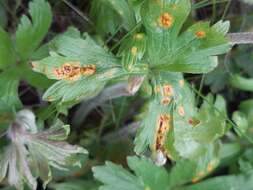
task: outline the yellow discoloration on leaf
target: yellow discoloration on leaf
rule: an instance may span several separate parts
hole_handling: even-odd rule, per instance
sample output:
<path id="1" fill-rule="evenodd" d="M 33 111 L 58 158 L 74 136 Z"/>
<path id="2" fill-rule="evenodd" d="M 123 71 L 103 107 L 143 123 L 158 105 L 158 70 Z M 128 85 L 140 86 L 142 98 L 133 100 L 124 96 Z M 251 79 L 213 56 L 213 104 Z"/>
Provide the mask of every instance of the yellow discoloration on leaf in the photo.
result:
<path id="1" fill-rule="evenodd" d="M 160 90 L 160 86 L 155 86 L 154 91 L 156 94 L 160 93 L 161 89 Z"/>
<path id="2" fill-rule="evenodd" d="M 192 183 L 196 183 L 199 182 L 200 179 L 198 177 L 194 177 L 192 180 Z"/>
<path id="3" fill-rule="evenodd" d="M 201 30 L 202 31 L 199 31 L 195 32 L 196 37 L 198 38 L 202 38 L 206 37 L 206 32 Z"/>
<path id="4" fill-rule="evenodd" d="M 171 3 L 171 7 L 174 11 L 177 7 L 177 6 L 174 2 L 172 5 Z"/>
<path id="5" fill-rule="evenodd" d="M 134 39 L 138 40 L 142 40 L 144 37 L 144 35 L 140 33 L 134 35 Z"/>
<path id="6" fill-rule="evenodd" d="M 181 88 L 182 87 L 184 86 L 184 80 L 182 79 L 183 80 L 179 80 L 179 84 Z"/>
<path id="7" fill-rule="evenodd" d="M 159 26 L 166 29 L 171 27 L 174 21 L 174 19 L 172 15 L 170 13 L 166 12 L 164 13 L 158 18 L 158 22 Z"/>
<path id="8" fill-rule="evenodd" d="M 207 166 L 207 170 L 209 173 L 213 171 L 217 164 L 218 163 L 214 160 L 212 161 L 210 161 Z"/>
<path id="9" fill-rule="evenodd" d="M 138 48 L 135 46 L 134 45 L 131 49 L 131 52 L 133 56 L 136 56 L 138 52 Z"/>
<path id="10" fill-rule="evenodd" d="M 197 173 L 198 178 L 199 177 L 203 177 L 205 174 L 205 172 L 201 171 Z"/>

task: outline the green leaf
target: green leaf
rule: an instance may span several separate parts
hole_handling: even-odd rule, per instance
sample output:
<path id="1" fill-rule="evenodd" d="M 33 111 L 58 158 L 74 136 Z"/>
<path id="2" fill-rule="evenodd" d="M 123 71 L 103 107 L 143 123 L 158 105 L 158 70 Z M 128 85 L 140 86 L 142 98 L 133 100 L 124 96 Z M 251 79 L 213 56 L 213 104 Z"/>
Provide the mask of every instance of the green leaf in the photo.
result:
<path id="1" fill-rule="evenodd" d="M 240 89 L 238 90 L 251 91 L 252 93 L 253 89 L 253 79 L 246 78 L 238 74 L 235 74 L 231 76 L 229 80 L 230 85 L 235 88 Z"/>
<path id="2" fill-rule="evenodd" d="M 7 15 L 3 5 L 0 3 L 0 27 L 5 28 L 5 27 L 7 23 Z"/>
<path id="3" fill-rule="evenodd" d="M 165 168 L 156 166 L 151 160 L 144 157 L 139 157 L 134 156 L 132 157 L 128 157 L 127 160 L 130 169 L 134 171 L 135 175 L 132 174 L 120 166 L 114 164 L 110 162 L 106 162 L 106 166 L 98 166 L 93 168 L 94 177 L 103 183 L 104 185 L 99 188 L 102 190 L 116 189 L 120 189 L 124 190 L 127 189 L 136 190 L 151 189 L 153 190 L 168 189 L 169 186 L 168 181 L 169 176 Z"/>
<path id="4" fill-rule="evenodd" d="M 10 37 L 6 31 L 4 31 L 0 26 L 0 69 L 6 68 L 8 66 L 15 64 L 16 60 L 15 52 L 12 41 Z"/>
<path id="5" fill-rule="evenodd" d="M 252 180 L 253 178 L 252 171 L 250 175 L 246 175 L 240 174 L 242 175 L 236 175 L 222 176 L 216 177 L 209 179 L 197 184 L 184 187 L 178 189 L 187 190 L 204 190 L 202 189 L 209 190 L 217 190 L 215 189 L 224 190 L 232 189 L 235 190 L 240 190 L 242 189 L 247 190 L 251 190 L 253 185 Z"/>
<path id="6" fill-rule="evenodd" d="M 144 188 L 143 184 L 139 180 L 139 179 L 132 174 L 126 170 L 121 166 L 114 164 L 110 162 L 106 162 L 105 166 L 101 166 L 93 167 L 92 172 L 93 170 L 94 176 L 95 178 L 105 184 L 98 189 L 103 190 L 109 190 L 114 189 L 127 190 L 131 189 L 132 190 L 143 190 Z"/>
<path id="7" fill-rule="evenodd" d="M 169 173 L 169 183 L 171 187 L 182 185 L 192 180 L 196 174 L 197 163 L 193 161 L 189 160 L 183 160 L 183 159 L 176 162 L 176 163 L 171 169 Z"/>
<path id="8" fill-rule="evenodd" d="M 158 190 L 163 189 L 167 189 L 169 185 L 169 181 L 168 180 L 169 176 L 165 168 L 156 166 L 152 161 L 144 157 L 139 158 L 135 156 L 136 157 L 128 157 L 128 159 L 127 159 L 129 167 L 134 171 L 136 175 L 140 177 L 144 184 L 146 189 Z"/>
<path id="9" fill-rule="evenodd" d="M 69 181 L 60 183 L 53 184 L 49 186 L 56 190 L 81 190 L 85 189 L 90 190 L 96 190 L 98 189 L 98 185 L 93 181 L 77 180 L 73 180 Z"/>
<path id="10" fill-rule="evenodd" d="M 0 109 L 6 108 L 17 109 L 21 108 L 22 104 L 20 100 L 19 101 L 18 88 L 19 84 L 18 71 L 14 69 L 10 69 L 5 71 L 0 74 L 0 87 L 1 85 L 0 92 L 0 101 L 4 106 Z"/>
<path id="11" fill-rule="evenodd" d="M 95 22 L 95 24 L 97 32 L 103 35 L 109 33 L 114 34 L 118 29 L 121 25 L 127 30 L 129 31 L 130 30 L 134 27 L 136 23 L 134 15 L 134 12 L 132 8 L 129 4 L 127 0 L 93 0 L 92 2 L 90 14 L 93 19 Z"/>
<path id="12" fill-rule="evenodd" d="M 232 118 L 234 122 L 235 122 L 237 126 L 240 130 L 240 132 L 237 131 L 237 129 L 235 130 L 239 133 L 236 133 L 240 136 L 242 136 L 242 132 L 244 134 L 246 134 L 249 126 L 249 124 L 246 116 L 243 112 L 237 111 L 233 113 Z"/>
<path id="13" fill-rule="evenodd" d="M 31 21 L 27 16 L 23 15 L 21 18 L 16 34 L 16 44 L 17 50 L 20 56 L 21 60 L 25 60 L 29 58 L 32 54 L 38 47 L 46 35 L 51 24 L 52 18 L 52 14 L 50 6 L 45 0 L 33 0 L 29 5 L 29 12 L 31 19 Z"/>

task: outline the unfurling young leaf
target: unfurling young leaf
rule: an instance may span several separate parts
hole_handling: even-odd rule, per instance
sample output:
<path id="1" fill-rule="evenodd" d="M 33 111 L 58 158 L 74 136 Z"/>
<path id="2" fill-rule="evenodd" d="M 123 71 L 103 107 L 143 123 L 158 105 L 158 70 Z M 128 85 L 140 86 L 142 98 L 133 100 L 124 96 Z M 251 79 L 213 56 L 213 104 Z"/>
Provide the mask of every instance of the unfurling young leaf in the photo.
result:
<path id="1" fill-rule="evenodd" d="M 64 141 L 69 136 L 69 125 L 64 125 L 59 120 L 55 125 L 44 131 L 39 131 L 35 122 L 35 116 L 30 110 L 22 110 L 17 113 L 16 118 L 10 125 L 7 136 L 10 141 L 10 143 L 4 150 L 1 156 L 0 163 L 0 181 L 2 181 L 6 176 L 10 185 L 14 186 L 18 189 L 22 189 L 25 182 L 31 189 L 36 190 L 37 188 L 37 183 L 36 178 L 39 177 L 44 181 L 44 188 L 52 178 L 50 167 L 56 168 L 60 170 L 67 170 L 67 166 L 80 166 L 79 160 L 76 157 L 77 154 L 87 154 L 86 150 L 80 147 L 71 145 Z"/>

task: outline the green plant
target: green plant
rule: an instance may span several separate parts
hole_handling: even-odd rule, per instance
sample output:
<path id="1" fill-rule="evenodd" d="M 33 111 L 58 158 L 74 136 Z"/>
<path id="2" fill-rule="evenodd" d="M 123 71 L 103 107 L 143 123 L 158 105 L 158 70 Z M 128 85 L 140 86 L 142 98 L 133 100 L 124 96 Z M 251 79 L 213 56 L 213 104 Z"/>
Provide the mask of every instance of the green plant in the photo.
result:
<path id="1" fill-rule="evenodd" d="M 112 98 L 139 95 L 145 102 L 139 116 L 134 118 L 139 128 L 134 141 L 134 151 L 137 156 L 129 156 L 126 162 L 132 172 L 109 161 L 104 166 L 94 166 L 92 170 L 95 178 L 103 184 L 99 187 L 99 183 L 89 179 L 63 183 L 53 183 L 49 186 L 55 189 L 85 188 L 90 189 L 141 190 L 180 189 L 241 189 L 250 189 L 252 176 L 252 148 L 245 149 L 239 139 L 251 141 L 250 128 L 252 111 L 248 103 L 242 102 L 239 111 L 234 112 L 231 120 L 228 113 L 226 100 L 220 95 L 202 95 L 200 87 L 199 91 L 184 77 L 190 74 L 205 74 L 214 70 L 218 64 L 218 56 L 229 52 L 232 46 L 227 37 L 230 25 L 229 21 L 220 20 L 214 24 L 207 22 L 187 22 L 190 12 L 201 6 L 201 2 L 193 5 L 187 0 L 93 0 L 91 4 L 90 15 L 93 20 L 92 28 L 99 36 L 83 33 L 73 27 L 51 39 L 44 40 L 52 22 L 52 12 L 49 4 L 44 0 L 33 0 L 29 5 L 29 16 L 22 16 L 13 39 L 4 29 L 0 28 L 0 124 L 4 139 L 0 147 L 0 182 L 7 178 L 8 184 L 19 189 L 27 188 L 38 189 L 37 177 L 43 181 L 43 189 L 51 180 L 55 169 L 69 172 L 71 176 L 79 175 L 76 165 L 83 169 L 79 162 L 84 159 L 89 163 L 92 159 L 86 159 L 87 151 L 79 146 L 69 145 L 66 140 L 70 132 L 70 126 L 63 123 L 60 119 L 65 120 L 70 114 L 68 110 L 81 102 L 95 102 L 97 97 L 103 97 L 102 102 Z M 25 109 L 19 97 L 18 87 L 21 80 L 43 93 L 39 106 L 33 112 Z M 238 157 L 239 151 L 245 151 L 239 160 L 240 172 L 223 177 L 219 176 L 205 180 L 197 184 L 193 184 L 213 174 L 216 169 L 228 166 L 227 160 Z M 239 89 L 252 91 L 252 79 L 244 79 L 238 75 L 232 75 L 229 80 L 230 84 Z M 121 29 L 127 33 L 115 43 L 107 45 L 110 41 L 103 40 L 109 35 L 113 39 Z M 83 143 L 89 145 L 101 137 L 101 127 L 97 134 L 87 134 L 89 141 L 94 135 L 96 140 Z M 209 74 L 209 84 L 214 85 L 215 78 Z M 83 105 L 93 108 L 92 103 Z M 237 138 L 232 131 L 232 126 L 238 136 Z M 95 163 L 91 162 L 91 167 L 97 164 L 98 159 Z"/>

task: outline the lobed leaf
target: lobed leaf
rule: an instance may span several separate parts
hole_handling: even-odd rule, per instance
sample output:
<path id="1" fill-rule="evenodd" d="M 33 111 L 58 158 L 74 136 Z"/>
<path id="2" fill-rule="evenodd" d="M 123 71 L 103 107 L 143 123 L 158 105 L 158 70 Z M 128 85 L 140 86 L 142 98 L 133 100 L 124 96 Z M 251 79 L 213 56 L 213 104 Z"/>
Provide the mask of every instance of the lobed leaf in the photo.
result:
<path id="1" fill-rule="evenodd" d="M 29 13 L 31 17 L 31 21 L 27 16 L 23 15 L 21 18 L 20 23 L 16 32 L 16 42 L 17 52 L 19 53 L 21 60 L 25 60 L 29 58 L 32 54 L 38 47 L 44 38 L 50 26 L 52 19 L 52 14 L 50 6 L 45 0 L 33 0 L 29 5 Z"/>

